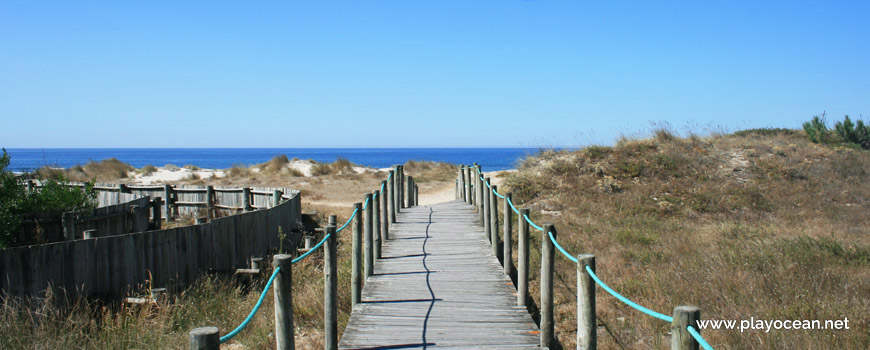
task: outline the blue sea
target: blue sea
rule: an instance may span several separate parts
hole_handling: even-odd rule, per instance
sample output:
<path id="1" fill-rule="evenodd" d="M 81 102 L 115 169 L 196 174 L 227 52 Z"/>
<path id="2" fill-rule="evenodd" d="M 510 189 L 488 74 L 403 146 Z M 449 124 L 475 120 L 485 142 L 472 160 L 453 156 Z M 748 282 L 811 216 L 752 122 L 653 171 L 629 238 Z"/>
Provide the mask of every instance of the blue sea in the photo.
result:
<path id="1" fill-rule="evenodd" d="M 484 171 L 502 170 L 516 168 L 517 162 L 527 156 L 537 152 L 538 148 L 226 148 L 98 148 L 13 148 L 7 150 L 11 157 L 10 169 L 17 172 L 31 171 L 44 166 L 61 167 L 67 168 L 75 165 L 114 157 L 137 168 L 147 165 L 162 166 L 169 164 L 180 166 L 191 164 L 202 168 L 223 169 L 238 165 L 251 165 L 265 162 L 276 156 L 284 154 L 291 158 L 312 159 L 318 162 L 331 162 L 340 157 L 348 158 L 353 163 L 376 168 L 385 168 L 412 160 L 438 161 L 459 164 L 471 164 L 476 162 L 481 165 Z"/>

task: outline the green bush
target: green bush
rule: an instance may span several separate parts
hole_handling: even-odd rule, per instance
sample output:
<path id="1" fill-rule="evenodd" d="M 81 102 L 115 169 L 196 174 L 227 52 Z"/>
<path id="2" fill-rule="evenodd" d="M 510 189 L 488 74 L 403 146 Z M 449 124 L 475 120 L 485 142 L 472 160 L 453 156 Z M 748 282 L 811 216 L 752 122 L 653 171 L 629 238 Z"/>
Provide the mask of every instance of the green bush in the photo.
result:
<path id="1" fill-rule="evenodd" d="M 858 120 L 856 124 L 851 121 L 847 114 L 843 122 L 837 122 L 835 125 L 835 132 L 846 142 L 859 146 L 864 149 L 870 149 L 870 127 L 865 126 L 862 120 Z"/>
<path id="2" fill-rule="evenodd" d="M 830 133 L 826 125 L 824 114 L 821 116 L 814 116 L 812 120 L 803 124 L 803 128 L 808 135 L 811 141 L 815 143 L 829 143 L 830 139 Z"/>
<path id="3" fill-rule="evenodd" d="M 12 243 L 12 238 L 21 224 L 21 214 L 54 211 L 68 211 L 89 210 L 96 207 L 96 195 L 93 189 L 93 181 L 87 184 L 84 190 L 77 187 L 64 186 L 64 179 L 54 180 L 44 180 L 41 190 L 30 192 L 25 191 L 22 183 L 8 168 L 10 157 L 4 148 L 0 158 L 0 247 L 5 247 Z"/>

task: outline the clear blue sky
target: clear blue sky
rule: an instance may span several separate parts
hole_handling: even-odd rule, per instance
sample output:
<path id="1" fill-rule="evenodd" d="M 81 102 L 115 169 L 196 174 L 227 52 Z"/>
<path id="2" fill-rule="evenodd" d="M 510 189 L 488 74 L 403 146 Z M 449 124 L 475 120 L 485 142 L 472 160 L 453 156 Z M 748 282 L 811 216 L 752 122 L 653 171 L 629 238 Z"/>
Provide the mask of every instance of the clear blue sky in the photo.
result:
<path id="1" fill-rule="evenodd" d="M 870 115 L 870 1 L 312 1 L 308 2 L 178 1 L 5 1 L 0 2 L 0 147 L 470 147 L 579 146 L 591 143 L 611 144 L 618 135 L 648 130 L 651 122 L 667 121 L 680 132 L 687 126 L 701 134 L 710 126 L 735 130 L 748 127 L 797 127 L 814 115 L 826 110 L 830 119 Z"/>

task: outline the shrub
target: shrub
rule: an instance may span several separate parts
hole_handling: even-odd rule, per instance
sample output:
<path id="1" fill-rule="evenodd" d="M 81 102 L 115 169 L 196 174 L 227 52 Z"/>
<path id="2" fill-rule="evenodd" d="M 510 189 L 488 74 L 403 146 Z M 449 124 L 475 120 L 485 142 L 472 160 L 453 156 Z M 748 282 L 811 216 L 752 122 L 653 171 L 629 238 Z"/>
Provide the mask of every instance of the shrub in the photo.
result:
<path id="1" fill-rule="evenodd" d="M 825 143 L 829 138 L 829 132 L 824 119 L 824 112 L 821 116 L 814 116 L 812 120 L 803 124 L 803 128 L 808 135 L 811 141 L 815 143 Z"/>
<path id="2" fill-rule="evenodd" d="M 61 174 L 57 180 L 44 180 L 40 190 L 27 193 L 20 182 L 7 168 L 11 159 L 4 148 L 3 153 L 0 157 L 0 195 L 0 247 L 5 247 L 12 243 L 12 238 L 21 224 L 21 214 L 54 211 L 69 211 L 90 210 L 96 207 L 96 195 L 93 189 L 94 182 L 88 183 L 84 189 L 64 185 L 65 180 Z"/>
<path id="3" fill-rule="evenodd" d="M 158 170 L 155 166 L 148 164 L 139 170 L 140 173 L 144 176 L 148 176 L 152 174 Z"/>
<path id="4" fill-rule="evenodd" d="M 835 129 L 838 135 L 845 141 L 859 146 L 864 149 L 870 149 L 870 127 L 865 126 L 862 120 L 858 120 L 854 125 L 847 114 L 843 122 L 837 122 L 835 125 Z"/>

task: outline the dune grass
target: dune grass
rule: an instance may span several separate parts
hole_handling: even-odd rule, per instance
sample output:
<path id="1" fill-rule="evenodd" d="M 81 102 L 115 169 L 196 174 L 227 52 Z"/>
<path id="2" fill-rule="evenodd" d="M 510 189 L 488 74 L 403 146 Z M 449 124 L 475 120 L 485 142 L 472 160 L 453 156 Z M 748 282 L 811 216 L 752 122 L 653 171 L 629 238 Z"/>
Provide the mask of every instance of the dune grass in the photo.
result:
<path id="1" fill-rule="evenodd" d="M 668 315 L 678 305 L 700 306 L 703 319 L 838 320 L 849 317 L 852 330 L 776 330 L 772 331 L 706 330 L 702 334 L 717 349 L 784 349 L 788 348 L 839 349 L 864 349 L 870 344 L 870 304 L 865 303 L 870 291 L 870 240 L 867 229 L 868 214 L 870 152 L 813 144 L 798 132 L 779 130 L 756 130 L 708 138 L 682 138 L 663 128 L 648 139 L 623 140 L 614 147 L 593 146 L 577 151 L 545 151 L 522 162 L 518 171 L 507 175 L 506 182 L 517 203 L 532 209 L 537 223 L 552 222 L 558 227 L 560 243 L 572 254 L 589 253 L 596 254 L 598 275 L 615 290 L 646 307 Z M 670 325 L 637 312 L 598 289 L 599 349 L 647 349 L 667 347 Z M 556 265 L 556 300 L 557 336 L 567 348 L 573 348 L 576 330 L 576 274 L 574 264 L 559 256 Z M 540 234 L 534 231 L 532 259 L 539 259 Z"/>

